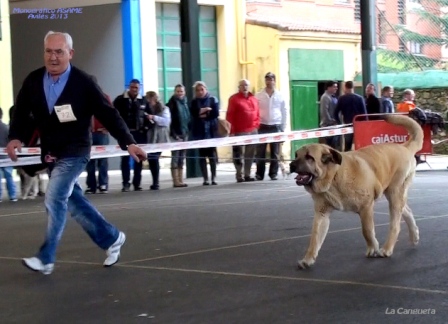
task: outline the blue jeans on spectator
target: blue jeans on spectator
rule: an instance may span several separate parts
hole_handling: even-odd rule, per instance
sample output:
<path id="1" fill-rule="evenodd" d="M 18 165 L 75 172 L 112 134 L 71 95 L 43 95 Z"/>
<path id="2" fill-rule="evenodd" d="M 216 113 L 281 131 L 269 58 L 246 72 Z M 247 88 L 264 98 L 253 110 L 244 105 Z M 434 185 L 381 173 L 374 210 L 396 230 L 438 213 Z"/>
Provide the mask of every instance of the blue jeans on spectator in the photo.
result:
<path id="1" fill-rule="evenodd" d="M 88 163 L 86 168 L 87 174 L 86 185 L 91 191 L 96 192 L 98 187 L 104 187 L 107 191 L 108 187 L 108 158 L 102 158 L 100 159 L 91 159 Z M 92 145 L 109 145 L 109 135 L 101 132 L 93 132 L 92 135 Z M 96 170 L 96 165 L 98 165 L 98 182 L 97 184 L 95 172 Z"/>
<path id="2" fill-rule="evenodd" d="M 130 169 L 131 171 L 130 161 L 132 158 L 128 155 L 121 157 L 121 161 L 120 165 L 122 174 L 122 178 L 123 188 L 130 188 Z M 142 170 L 142 162 L 137 162 L 133 161 L 133 170 L 134 170 L 132 183 L 135 188 L 139 188 L 141 184 L 141 180 L 142 178 L 141 174 Z M 134 131 L 131 131 L 131 133 L 138 145 L 139 144 L 146 144 L 146 133 Z"/>
<path id="3" fill-rule="evenodd" d="M 86 165 L 89 160 L 89 156 L 84 157 L 74 157 L 58 159 L 53 163 L 49 165 L 50 175 L 47 190 L 45 197 L 45 204 L 48 215 L 48 226 L 45 241 L 40 250 L 36 256 L 41 260 L 43 264 L 54 263 L 56 258 L 56 250 L 64 229 L 66 221 L 67 210 L 76 222 L 82 226 L 85 231 L 90 237 L 101 249 L 106 250 L 118 239 L 119 233 L 118 229 L 107 221 L 99 212 L 85 197 L 78 181 L 79 176 L 85 169 Z"/>
<path id="4" fill-rule="evenodd" d="M 13 169 L 12 165 L 11 167 L 4 167 L 0 168 L 0 201 L 2 197 L 2 183 L 1 185 L 2 175 L 3 175 L 6 181 L 6 186 L 8 193 L 10 199 L 13 200 L 17 199 L 16 192 L 16 188 L 12 174 L 13 170 Z"/>

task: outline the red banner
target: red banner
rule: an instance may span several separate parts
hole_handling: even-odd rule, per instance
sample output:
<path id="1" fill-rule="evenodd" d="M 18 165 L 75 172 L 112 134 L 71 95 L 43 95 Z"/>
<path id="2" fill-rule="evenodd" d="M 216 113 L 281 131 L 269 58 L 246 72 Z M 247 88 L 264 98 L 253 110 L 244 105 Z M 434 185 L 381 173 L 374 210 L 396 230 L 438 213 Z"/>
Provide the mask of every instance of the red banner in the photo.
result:
<path id="1" fill-rule="evenodd" d="M 391 124 L 381 120 L 363 121 L 365 120 L 357 121 L 355 120 L 353 124 L 355 150 L 372 144 L 391 143 L 403 143 L 407 141 L 409 137 L 407 130 L 404 127 Z M 430 125 L 423 125 L 424 136 L 423 149 L 417 154 L 432 154 L 431 131 Z"/>

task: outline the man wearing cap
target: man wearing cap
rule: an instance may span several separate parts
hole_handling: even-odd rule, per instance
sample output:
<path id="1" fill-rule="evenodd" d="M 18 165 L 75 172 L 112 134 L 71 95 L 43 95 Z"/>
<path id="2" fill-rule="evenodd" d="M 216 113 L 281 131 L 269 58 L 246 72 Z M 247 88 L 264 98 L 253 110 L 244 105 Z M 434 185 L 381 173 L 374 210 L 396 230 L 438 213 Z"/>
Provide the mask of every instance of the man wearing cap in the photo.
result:
<path id="1" fill-rule="evenodd" d="M 265 81 L 266 87 L 256 94 L 256 97 L 259 103 L 260 117 L 260 125 L 258 131 L 259 134 L 266 134 L 282 132 L 285 131 L 287 110 L 285 101 L 281 93 L 275 89 L 276 78 L 275 74 L 268 72 L 265 76 Z M 269 176 L 272 180 L 277 180 L 277 176 L 279 165 L 280 143 L 269 143 L 270 147 L 270 153 Z M 264 180 L 266 164 L 266 155 L 267 143 L 257 145 L 256 157 L 257 163 L 256 180 Z"/>
<path id="2" fill-rule="evenodd" d="M 146 144 L 146 136 L 148 129 L 148 124 L 145 117 L 145 111 L 148 104 L 146 98 L 140 94 L 140 81 L 136 79 L 132 79 L 129 84 L 129 88 L 121 95 L 117 96 L 113 103 L 114 107 L 118 110 L 128 127 L 137 144 Z M 130 191 L 130 171 L 129 156 L 121 156 L 121 162 L 122 180 L 123 185 L 122 192 L 126 192 Z M 141 182 L 142 162 L 134 162 L 134 173 L 132 182 L 135 191 L 142 191 Z"/>

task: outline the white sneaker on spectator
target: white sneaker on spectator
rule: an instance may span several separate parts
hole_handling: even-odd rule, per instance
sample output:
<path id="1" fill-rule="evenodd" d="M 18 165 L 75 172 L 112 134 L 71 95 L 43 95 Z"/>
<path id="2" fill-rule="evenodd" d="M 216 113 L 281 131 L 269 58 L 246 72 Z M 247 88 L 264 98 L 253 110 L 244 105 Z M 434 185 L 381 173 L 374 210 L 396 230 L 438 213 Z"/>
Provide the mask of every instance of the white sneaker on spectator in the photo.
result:
<path id="1" fill-rule="evenodd" d="M 32 257 L 30 258 L 26 258 L 22 259 L 22 261 L 23 265 L 32 270 L 35 271 L 41 272 L 42 274 L 47 275 L 51 274 L 54 269 L 54 263 L 46 264 L 44 265 L 41 260 L 36 257 Z"/>
<path id="2" fill-rule="evenodd" d="M 113 265 L 118 262 L 120 255 L 120 251 L 122 246 L 124 245 L 126 238 L 125 234 L 122 232 L 120 232 L 118 237 L 116 241 L 110 246 L 106 252 L 107 257 L 104 262 L 103 264 L 105 267 L 109 267 Z"/>

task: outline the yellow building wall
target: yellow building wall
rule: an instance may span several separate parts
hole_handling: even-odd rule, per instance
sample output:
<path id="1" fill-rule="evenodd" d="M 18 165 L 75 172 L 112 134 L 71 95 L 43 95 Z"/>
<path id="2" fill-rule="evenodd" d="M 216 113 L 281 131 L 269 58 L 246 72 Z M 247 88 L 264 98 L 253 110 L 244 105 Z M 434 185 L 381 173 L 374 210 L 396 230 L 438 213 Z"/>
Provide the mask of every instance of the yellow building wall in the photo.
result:
<path id="1" fill-rule="evenodd" d="M 2 25 L 2 39 L 0 42 L 0 60 L 1 64 L 0 73 L 0 106 L 3 111 L 3 122 L 8 123 L 9 121 L 9 108 L 14 104 L 13 93 L 12 66 L 10 62 L 12 61 L 11 54 L 11 39 L 9 15 L 9 0 L 0 0 L 1 12 L 0 20 Z"/>
<path id="2" fill-rule="evenodd" d="M 279 78 L 280 74 L 278 61 L 279 61 L 279 40 L 280 33 L 275 29 L 269 27 L 265 27 L 246 24 L 246 38 L 247 60 L 255 63 L 256 64 L 247 65 L 247 77 L 251 83 L 251 91 L 256 92 L 263 88 L 265 86 L 264 77 L 267 72 L 273 72 L 277 77 L 277 87 L 281 92 L 283 87 Z M 283 89 L 284 92 L 287 89 Z"/>
<path id="3" fill-rule="evenodd" d="M 290 106 L 290 86 L 288 49 L 310 49 L 343 50 L 344 54 L 344 80 L 352 80 L 361 69 L 362 64 L 361 60 L 360 35 L 337 35 L 328 33 L 304 32 L 282 32 L 273 28 L 246 24 L 247 38 L 247 59 L 255 62 L 255 65 L 250 65 L 248 69 L 248 77 L 253 85 L 253 91 L 258 91 L 264 87 L 264 75 L 268 72 L 272 72 L 276 74 L 277 78 L 276 86 L 284 97 L 289 108 Z M 290 155 L 290 142 L 285 142 L 283 146 L 283 154 L 287 159 Z M 290 123 L 290 110 L 288 108 L 287 131 L 291 130 Z"/>

